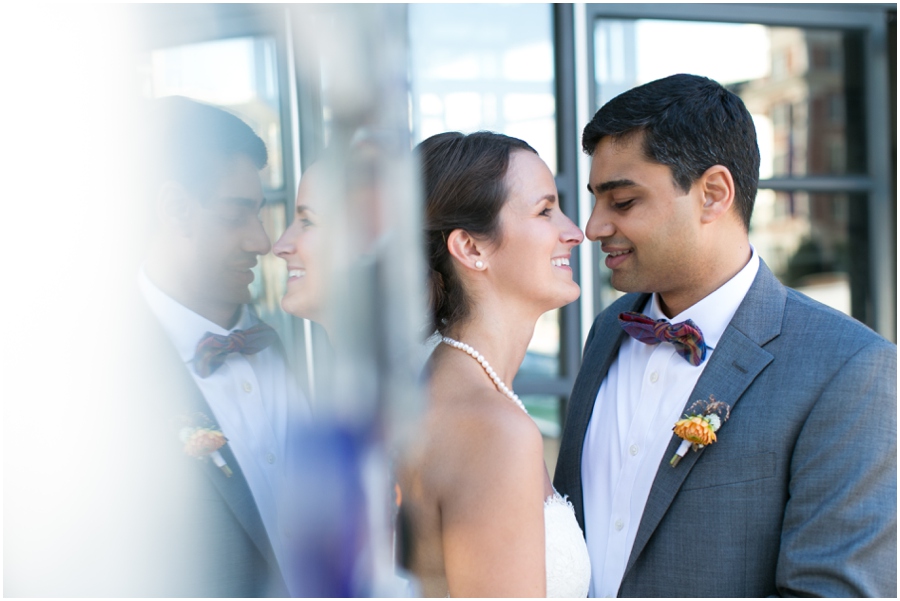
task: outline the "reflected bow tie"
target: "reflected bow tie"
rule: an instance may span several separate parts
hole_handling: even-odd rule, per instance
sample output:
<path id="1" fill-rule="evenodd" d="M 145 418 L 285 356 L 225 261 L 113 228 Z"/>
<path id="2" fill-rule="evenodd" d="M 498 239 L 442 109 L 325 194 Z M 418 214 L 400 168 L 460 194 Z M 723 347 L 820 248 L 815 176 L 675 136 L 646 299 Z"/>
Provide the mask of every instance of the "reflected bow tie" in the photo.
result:
<path id="1" fill-rule="evenodd" d="M 668 342 L 675 346 L 676 352 L 694 366 L 698 366 L 705 360 L 708 348 L 705 342 L 701 331 L 692 320 L 673 324 L 663 319 L 654 320 L 642 314 L 634 312 L 624 312 L 619 315 L 619 320 L 622 327 L 631 337 L 645 344 L 654 345 L 663 342 Z"/>
<path id="2" fill-rule="evenodd" d="M 236 330 L 225 336 L 215 334 L 207 332 L 199 342 L 192 362 L 198 375 L 203 378 L 208 377 L 220 367 L 226 359 L 228 354 L 237 352 L 245 355 L 257 353 L 274 343 L 277 338 L 276 332 L 269 326 L 262 322 L 246 330 Z"/>

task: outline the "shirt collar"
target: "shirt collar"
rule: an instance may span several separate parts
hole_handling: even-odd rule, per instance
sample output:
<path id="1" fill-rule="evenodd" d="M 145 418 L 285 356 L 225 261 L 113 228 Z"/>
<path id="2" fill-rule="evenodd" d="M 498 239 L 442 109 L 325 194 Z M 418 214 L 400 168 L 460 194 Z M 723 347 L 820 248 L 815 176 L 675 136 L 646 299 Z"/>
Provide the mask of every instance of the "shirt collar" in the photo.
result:
<path id="1" fill-rule="evenodd" d="M 201 316 L 178 302 L 164 292 L 149 279 L 143 266 L 139 274 L 139 287 L 149 307 L 158 320 L 184 362 L 190 362 L 195 355 L 197 344 L 208 333 L 227 335 L 236 329 L 247 329 L 256 322 L 247 305 L 242 305 L 240 316 L 234 327 L 228 330 Z"/>
<path id="2" fill-rule="evenodd" d="M 734 276 L 719 288 L 679 314 L 669 320 L 662 311 L 657 292 L 652 295 L 644 313 L 653 319 L 665 319 L 673 323 L 682 322 L 690 319 L 699 327 L 708 346 L 714 349 L 754 281 L 759 268 L 759 257 L 751 244 L 751 256 L 747 264 Z"/>

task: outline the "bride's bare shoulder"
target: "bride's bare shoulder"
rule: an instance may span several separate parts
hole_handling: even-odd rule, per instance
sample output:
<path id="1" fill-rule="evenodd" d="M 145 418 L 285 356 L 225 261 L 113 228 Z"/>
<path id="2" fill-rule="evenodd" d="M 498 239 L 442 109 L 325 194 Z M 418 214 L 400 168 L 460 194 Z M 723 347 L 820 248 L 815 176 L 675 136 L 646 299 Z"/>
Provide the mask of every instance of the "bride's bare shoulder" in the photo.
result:
<path id="1" fill-rule="evenodd" d="M 459 382 L 454 386 L 431 391 L 432 397 L 423 433 L 427 444 L 430 469 L 437 485 L 446 492 L 455 494 L 462 482 L 470 489 L 478 490 L 483 486 L 496 487 L 508 478 L 529 478 L 532 471 L 543 468 L 543 441 L 535 422 L 513 402 L 500 393 L 485 387 Z"/>
<path id="2" fill-rule="evenodd" d="M 449 588 L 464 596 L 469 582 L 476 591 L 493 590 L 479 586 L 485 582 L 495 582 L 494 575 L 479 581 L 475 572 L 495 574 L 491 558 L 523 566 L 532 572 L 539 571 L 544 552 L 543 539 L 543 482 L 545 475 L 541 434 L 532 419 L 509 399 L 485 386 L 473 385 L 463 380 L 444 390 L 430 390 L 428 408 L 418 432 L 418 452 L 408 454 L 407 469 L 402 471 L 403 502 L 416 533 L 412 569 L 428 586 L 427 591 L 440 595 Z M 508 557 L 509 540 L 517 540 L 512 558 Z"/>

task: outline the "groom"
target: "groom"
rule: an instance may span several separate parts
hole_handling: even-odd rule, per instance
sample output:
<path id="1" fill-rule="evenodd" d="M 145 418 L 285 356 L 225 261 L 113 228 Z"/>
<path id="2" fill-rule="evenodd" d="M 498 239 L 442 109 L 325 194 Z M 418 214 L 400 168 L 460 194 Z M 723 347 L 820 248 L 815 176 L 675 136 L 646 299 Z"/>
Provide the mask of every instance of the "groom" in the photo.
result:
<path id="1" fill-rule="evenodd" d="M 592 596 L 684 597 L 849 596 L 896 597 L 897 542 L 896 521 L 896 347 L 860 323 L 781 285 L 748 242 L 748 230 L 758 181 L 759 155 L 753 122 L 741 100 L 712 80 L 692 75 L 675 75 L 632 89 L 602 107 L 583 131 L 583 148 L 592 158 L 589 187 L 596 200 L 585 234 L 602 245 L 614 288 L 628 293 L 598 315 L 585 344 L 583 363 L 572 393 L 554 484 L 561 494 L 569 494 L 586 537 L 592 564 Z M 720 402 L 721 425 L 713 441 L 671 462 L 682 442 L 672 428 L 687 413 L 701 413 L 714 400 Z M 690 327 L 667 326 L 690 320 Z"/>

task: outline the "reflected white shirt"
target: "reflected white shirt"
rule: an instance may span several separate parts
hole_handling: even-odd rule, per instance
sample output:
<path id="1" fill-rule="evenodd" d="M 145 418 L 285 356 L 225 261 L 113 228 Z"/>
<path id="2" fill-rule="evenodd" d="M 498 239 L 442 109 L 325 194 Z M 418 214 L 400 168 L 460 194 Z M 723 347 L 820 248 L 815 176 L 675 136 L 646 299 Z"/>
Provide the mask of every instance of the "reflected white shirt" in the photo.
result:
<path id="1" fill-rule="evenodd" d="M 276 343 L 253 355 L 231 353 L 217 370 L 207 378 L 199 377 L 191 364 L 198 342 L 208 333 L 227 335 L 235 329 L 246 329 L 261 321 L 246 305 L 242 308 L 239 320 L 231 330 L 227 330 L 188 309 L 173 299 L 153 284 L 142 269 L 139 276 L 139 287 L 149 307 L 174 345 L 214 414 L 212 418 L 225 435 L 254 498 L 279 565 L 284 567 L 285 553 L 284 529 L 278 526 L 276 502 L 285 484 L 284 468 L 287 430 L 290 420 L 309 417 L 308 404 Z"/>
<path id="2" fill-rule="evenodd" d="M 593 597 L 616 597 L 654 479 L 672 435 L 672 427 L 680 417 L 691 393 L 734 314 L 751 286 L 759 268 L 759 258 L 751 245 L 751 257 L 746 266 L 720 288 L 669 321 L 680 322 L 691 319 L 700 329 L 709 348 L 705 362 L 696 367 L 677 354 L 673 345 L 666 343 L 650 346 L 626 336 L 598 392 L 583 446 L 581 471 L 584 505 L 585 534 L 592 566 L 592 581 L 589 595 Z M 653 294 L 642 312 L 654 319 L 667 319 L 660 308 L 658 294 Z M 599 333 L 611 337 L 619 332 Z"/>

